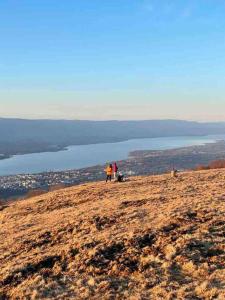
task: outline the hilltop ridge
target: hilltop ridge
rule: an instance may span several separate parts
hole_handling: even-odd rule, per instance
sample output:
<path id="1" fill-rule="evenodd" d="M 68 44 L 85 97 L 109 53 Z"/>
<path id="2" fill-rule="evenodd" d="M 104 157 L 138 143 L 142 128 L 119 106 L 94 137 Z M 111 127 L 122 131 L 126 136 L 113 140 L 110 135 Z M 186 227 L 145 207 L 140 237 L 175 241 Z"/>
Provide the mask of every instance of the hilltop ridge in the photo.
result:
<path id="1" fill-rule="evenodd" d="M 211 170 L 207 171 L 181 173 L 178 178 L 172 178 L 168 175 L 133 177 L 127 182 L 106 184 L 105 182 L 90 183 L 53 192 L 26 200 L 13 203 L 0 209 L 0 232 L 1 236 L 0 251 L 0 299 L 154 299 L 225 299 L 225 193 L 224 188 L 225 170 Z"/>

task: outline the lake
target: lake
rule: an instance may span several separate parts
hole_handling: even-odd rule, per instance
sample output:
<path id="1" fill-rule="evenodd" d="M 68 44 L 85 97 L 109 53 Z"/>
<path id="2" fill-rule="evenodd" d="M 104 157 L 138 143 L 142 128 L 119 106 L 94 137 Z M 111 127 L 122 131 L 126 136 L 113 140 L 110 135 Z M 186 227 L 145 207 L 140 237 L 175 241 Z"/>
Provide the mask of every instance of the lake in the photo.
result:
<path id="1" fill-rule="evenodd" d="M 56 152 L 32 153 L 34 154 L 17 155 L 10 158 L 0 161 L 0 176 L 6 175 L 23 174 L 29 173 L 33 174 L 48 171 L 60 171 L 72 169 L 78 169 L 106 163 L 107 162 L 122 160 L 128 158 L 130 152 L 136 150 L 162 150 L 195 145 L 199 145 L 214 142 L 219 139 L 224 139 L 224 136 L 199 136 L 197 137 L 189 136 L 183 137 L 169 137 L 157 138 L 135 139 L 117 143 L 109 143 L 73 146 L 69 146 L 67 150 Z"/>

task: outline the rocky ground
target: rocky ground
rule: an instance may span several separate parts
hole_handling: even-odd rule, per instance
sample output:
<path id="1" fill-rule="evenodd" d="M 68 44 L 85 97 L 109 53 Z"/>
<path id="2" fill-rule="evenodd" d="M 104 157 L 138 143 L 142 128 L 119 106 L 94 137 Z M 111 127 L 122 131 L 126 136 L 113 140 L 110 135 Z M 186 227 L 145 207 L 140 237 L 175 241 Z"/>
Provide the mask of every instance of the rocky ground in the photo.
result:
<path id="1" fill-rule="evenodd" d="M 135 177 L 124 183 L 92 183 L 57 191 L 27 200 L 0 207 L 0 299 L 150 299 L 225 299 L 225 170 L 181 173 L 178 178 L 172 178 L 168 175 L 141 177 Z"/>

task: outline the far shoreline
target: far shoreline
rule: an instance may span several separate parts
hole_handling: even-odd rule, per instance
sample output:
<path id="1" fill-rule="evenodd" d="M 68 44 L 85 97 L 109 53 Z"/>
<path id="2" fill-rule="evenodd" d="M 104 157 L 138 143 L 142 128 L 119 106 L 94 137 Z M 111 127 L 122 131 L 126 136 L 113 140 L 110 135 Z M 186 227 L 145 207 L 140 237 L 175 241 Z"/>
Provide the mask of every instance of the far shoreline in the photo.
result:
<path id="1" fill-rule="evenodd" d="M 10 154 L 11 153 L 6 154 L 2 153 L 0 156 L 0 161 L 9 159 L 14 157 L 15 156 L 21 156 L 33 154 L 50 153 L 54 153 L 58 152 L 67 151 L 69 147 L 82 146 L 86 146 L 104 144 L 112 144 L 130 141 L 135 140 L 151 139 L 166 138 L 172 138 L 193 137 L 191 138 L 198 137 L 205 137 L 212 136 L 209 134 L 207 135 L 178 135 L 164 136 L 144 137 L 128 139 L 120 139 L 113 141 L 107 142 L 109 141 L 103 142 L 101 141 L 93 143 L 87 143 L 75 144 L 65 145 L 59 146 L 61 145 L 50 146 L 49 149 L 45 149 L 37 151 L 27 151 Z M 130 152 L 128 158 L 129 158 L 131 153 L 138 151 L 152 151 L 147 149 L 145 150 L 134 150 Z M 215 140 L 215 141 L 211 143 L 215 143 L 221 140 Z M 161 151 L 158 149 L 154 150 L 157 151 Z M 206 144 L 205 142 L 201 145 Z"/>
<path id="2" fill-rule="evenodd" d="M 163 154 L 167 152 L 173 152 L 187 150 L 192 150 L 197 147 L 204 147 L 202 148 L 209 146 L 210 148 L 214 146 L 216 147 L 221 145 L 225 145 L 225 140 L 221 139 L 216 139 L 213 141 L 199 144 L 183 146 L 165 149 L 155 149 L 137 150 L 131 151 L 129 152 L 127 157 L 126 158 L 117 160 L 119 162 L 123 164 L 129 161 L 135 160 L 139 160 L 140 158 L 144 158 L 147 153 L 148 157 L 152 156 L 153 159 L 155 154 L 159 155 L 160 153 Z M 25 175 L 30 175 L 35 176 L 45 174 L 50 174 L 76 171 L 76 172 L 89 170 L 95 168 L 104 167 L 105 163 L 98 163 L 89 166 L 62 170 L 51 170 L 38 172 L 26 173 L 20 173 L 0 175 L 0 177 L 8 177 Z M 21 155 L 37 154 L 42 153 L 51 153 L 64 151 L 68 151 L 68 148 L 69 147 L 78 146 L 85 146 L 83 145 L 71 145 L 73 146 L 68 146 L 67 148 L 61 150 L 53 151 L 49 152 L 49 151 L 30 153 L 22 154 L 18 154 Z M 113 143 L 102 143 L 105 144 L 115 144 Z M 95 144 L 86 144 L 89 145 L 97 145 Z M 187 136 L 190 137 L 197 137 L 195 136 Z M 12 155 L 11 157 L 15 156 L 16 155 Z"/>

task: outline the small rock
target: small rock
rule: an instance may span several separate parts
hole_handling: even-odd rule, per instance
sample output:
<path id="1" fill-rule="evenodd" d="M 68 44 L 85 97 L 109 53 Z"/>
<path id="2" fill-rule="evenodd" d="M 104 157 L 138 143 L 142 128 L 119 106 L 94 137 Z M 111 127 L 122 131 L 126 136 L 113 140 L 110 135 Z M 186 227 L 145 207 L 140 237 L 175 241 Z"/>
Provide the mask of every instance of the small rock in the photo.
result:
<path id="1" fill-rule="evenodd" d="M 90 278 L 87 283 L 88 283 L 89 286 L 94 286 L 95 285 L 95 281 L 94 278 Z"/>
<path id="2" fill-rule="evenodd" d="M 171 260 L 176 254 L 176 250 L 174 246 L 170 244 L 166 246 L 165 249 L 165 256 L 167 260 Z"/>

